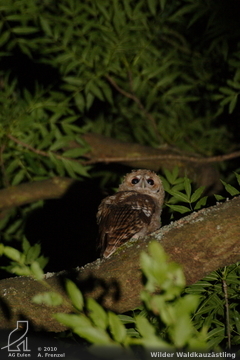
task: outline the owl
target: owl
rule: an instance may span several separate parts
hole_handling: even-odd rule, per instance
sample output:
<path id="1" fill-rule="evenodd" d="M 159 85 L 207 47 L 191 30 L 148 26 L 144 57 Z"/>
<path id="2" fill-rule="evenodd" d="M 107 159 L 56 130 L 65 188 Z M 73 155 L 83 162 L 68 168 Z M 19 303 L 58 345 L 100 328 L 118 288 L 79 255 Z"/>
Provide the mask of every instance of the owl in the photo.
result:
<path id="1" fill-rule="evenodd" d="M 116 194 L 103 199 L 98 209 L 97 216 L 97 221 L 99 225 L 99 231 L 98 246 L 100 249 L 100 256 L 107 258 L 120 246 L 131 238 L 137 238 L 142 237 L 155 231 L 160 228 L 161 224 L 160 219 L 165 194 L 161 180 L 153 171 L 143 169 L 135 170 L 125 176 L 123 181 L 120 185 Z"/>

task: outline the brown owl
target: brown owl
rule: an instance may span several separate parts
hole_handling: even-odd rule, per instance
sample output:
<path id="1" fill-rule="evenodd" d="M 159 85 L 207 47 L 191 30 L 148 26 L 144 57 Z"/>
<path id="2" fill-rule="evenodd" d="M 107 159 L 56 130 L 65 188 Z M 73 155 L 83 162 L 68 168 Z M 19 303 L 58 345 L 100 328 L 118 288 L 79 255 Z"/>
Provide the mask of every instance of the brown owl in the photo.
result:
<path id="1" fill-rule="evenodd" d="M 152 171 L 143 169 L 135 170 L 125 176 L 123 181 L 120 185 L 116 194 L 103 199 L 98 209 L 97 217 L 97 221 L 99 225 L 99 234 L 98 245 L 101 251 L 100 256 L 105 258 L 110 256 L 117 248 L 130 239 L 142 237 L 155 231 L 161 227 L 160 217 L 165 193 L 160 178 Z"/>

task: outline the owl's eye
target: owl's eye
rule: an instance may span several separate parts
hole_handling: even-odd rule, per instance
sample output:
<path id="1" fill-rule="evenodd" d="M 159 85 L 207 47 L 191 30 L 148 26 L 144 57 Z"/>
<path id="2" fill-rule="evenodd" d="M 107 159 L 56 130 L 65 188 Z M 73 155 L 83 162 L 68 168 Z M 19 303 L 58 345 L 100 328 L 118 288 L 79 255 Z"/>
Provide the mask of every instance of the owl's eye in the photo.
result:
<path id="1" fill-rule="evenodd" d="M 154 180 L 153 179 L 149 179 L 148 178 L 147 183 L 152 186 L 153 184 L 154 186 Z"/>
<path id="2" fill-rule="evenodd" d="M 137 178 L 133 178 L 131 182 L 133 184 L 137 184 L 139 181 L 139 179 Z"/>

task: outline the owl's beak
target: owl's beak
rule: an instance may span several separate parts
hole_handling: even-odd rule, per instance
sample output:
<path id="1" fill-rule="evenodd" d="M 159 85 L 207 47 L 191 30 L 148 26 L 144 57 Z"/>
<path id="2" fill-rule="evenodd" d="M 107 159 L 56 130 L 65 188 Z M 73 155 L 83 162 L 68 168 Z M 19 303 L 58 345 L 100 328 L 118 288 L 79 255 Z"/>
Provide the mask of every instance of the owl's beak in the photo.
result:
<path id="1" fill-rule="evenodd" d="M 140 181 L 140 187 L 143 188 L 147 188 L 147 182 L 145 178 L 142 178 Z"/>

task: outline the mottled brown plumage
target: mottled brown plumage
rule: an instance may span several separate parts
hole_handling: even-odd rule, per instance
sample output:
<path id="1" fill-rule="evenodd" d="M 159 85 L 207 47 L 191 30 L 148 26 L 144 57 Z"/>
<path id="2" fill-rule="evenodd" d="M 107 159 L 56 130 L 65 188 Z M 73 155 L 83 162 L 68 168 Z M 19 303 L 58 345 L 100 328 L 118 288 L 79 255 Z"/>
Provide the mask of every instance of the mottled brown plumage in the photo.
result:
<path id="1" fill-rule="evenodd" d="M 119 246 L 133 237 L 138 238 L 144 236 L 153 232 L 160 228 L 161 224 L 160 219 L 164 197 L 164 191 L 161 180 L 153 171 L 140 169 L 140 170 L 133 171 L 125 176 L 123 183 L 119 186 L 118 191 L 115 195 L 104 198 L 98 209 L 97 217 L 97 221 L 99 225 L 99 235 L 98 244 L 101 250 L 101 256 L 106 257 L 110 256 Z"/>

